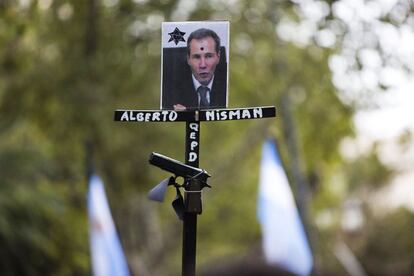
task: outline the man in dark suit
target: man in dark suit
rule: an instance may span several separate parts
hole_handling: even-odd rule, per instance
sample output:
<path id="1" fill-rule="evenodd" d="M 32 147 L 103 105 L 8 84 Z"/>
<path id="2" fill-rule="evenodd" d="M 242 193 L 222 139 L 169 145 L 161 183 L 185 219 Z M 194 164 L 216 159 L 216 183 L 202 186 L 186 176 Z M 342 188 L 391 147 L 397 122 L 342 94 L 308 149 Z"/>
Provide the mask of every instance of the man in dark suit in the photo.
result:
<path id="1" fill-rule="evenodd" d="M 188 65 L 179 74 L 179 80 L 166 91 L 163 91 L 163 108 L 179 110 L 192 109 L 222 108 L 226 107 L 227 96 L 226 94 L 227 80 L 227 68 L 226 64 L 222 65 L 218 68 L 221 54 L 220 39 L 214 31 L 202 28 L 191 33 L 187 41 L 187 53 L 186 62 Z M 176 74 L 178 72 L 171 72 Z"/>

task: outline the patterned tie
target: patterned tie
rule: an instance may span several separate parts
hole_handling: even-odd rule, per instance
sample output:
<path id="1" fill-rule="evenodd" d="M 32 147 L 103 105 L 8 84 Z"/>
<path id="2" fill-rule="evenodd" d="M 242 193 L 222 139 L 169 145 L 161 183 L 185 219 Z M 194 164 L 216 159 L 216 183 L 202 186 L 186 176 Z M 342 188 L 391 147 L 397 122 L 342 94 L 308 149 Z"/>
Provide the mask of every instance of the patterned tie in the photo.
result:
<path id="1" fill-rule="evenodd" d="M 205 86 L 199 86 L 199 89 L 198 87 L 197 91 L 200 96 L 200 100 L 199 107 L 201 108 L 205 108 L 209 107 L 209 103 L 207 99 L 207 93 L 209 90 L 209 88 Z"/>

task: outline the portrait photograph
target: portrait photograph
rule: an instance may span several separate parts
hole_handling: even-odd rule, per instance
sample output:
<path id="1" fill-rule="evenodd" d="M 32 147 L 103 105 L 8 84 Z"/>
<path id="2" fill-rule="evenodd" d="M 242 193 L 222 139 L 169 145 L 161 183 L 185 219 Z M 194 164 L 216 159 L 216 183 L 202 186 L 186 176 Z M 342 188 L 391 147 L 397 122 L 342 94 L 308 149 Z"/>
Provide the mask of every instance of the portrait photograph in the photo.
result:
<path id="1" fill-rule="evenodd" d="M 164 110 L 183 110 L 227 108 L 228 104 L 228 81 L 229 47 L 229 21 L 196 21 L 192 22 L 162 22 L 161 73 L 161 96 L 160 107 Z"/>

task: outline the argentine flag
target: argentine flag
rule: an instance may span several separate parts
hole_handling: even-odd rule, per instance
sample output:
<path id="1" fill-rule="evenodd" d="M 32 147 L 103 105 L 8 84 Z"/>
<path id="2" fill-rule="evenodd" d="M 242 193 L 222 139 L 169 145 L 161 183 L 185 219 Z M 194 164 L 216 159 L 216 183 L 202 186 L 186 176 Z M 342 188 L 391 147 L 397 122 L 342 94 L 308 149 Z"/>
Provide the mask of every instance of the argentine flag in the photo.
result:
<path id="1" fill-rule="evenodd" d="M 128 276 L 129 274 L 128 266 L 116 231 L 107 200 L 102 180 L 96 175 L 92 175 L 90 178 L 88 196 L 88 210 L 90 229 L 90 244 L 92 259 L 92 268 L 94 276 Z"/>
<path id="2" fill-rule="evenodd" d="M 267 263 L 277 265 L 289 271 L 299 275 L 309 275 L 312 269 L 313 264 L 312 255 L 298 211 L 285 173 L 280 160 L 275 143 L 268 139 L 264 144 L 262 150 L 259 191 L 257 211 L 258 219 L 261 225 L 262 231 L 262 246 Z"/>

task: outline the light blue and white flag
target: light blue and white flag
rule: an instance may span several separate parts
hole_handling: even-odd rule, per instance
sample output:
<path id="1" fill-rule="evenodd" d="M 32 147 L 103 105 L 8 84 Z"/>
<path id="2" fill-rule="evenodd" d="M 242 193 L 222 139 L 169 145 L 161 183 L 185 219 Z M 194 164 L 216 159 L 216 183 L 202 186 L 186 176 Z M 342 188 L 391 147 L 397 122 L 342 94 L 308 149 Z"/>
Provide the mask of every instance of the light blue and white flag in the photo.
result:
<path id="1" fill-rule="evenodd" d="M 92 259 L 92 268 L 94 276 L 129 276 L 129 271 L 128 266 L 123 252 L 121 244 L 116 231 L 106 196 L 102 180 L 96 175 L 92 175 L 89 182 L 88 203 L 88 209 L 90 229 L 90 244 Z"/>
<path id="2" fill-rule="evenodd" d="M 262 244 L 265 257 L 268 263 L 277 265 L 289 271 L 299 275 L 309 275 L 312 269 L 313 263 L 312 255 L 302 223 L 285 173 L 280 160 L 275 143 L 269 140 L 263 144 L 261 165 L 257 215 L 262 228 Z"/>

